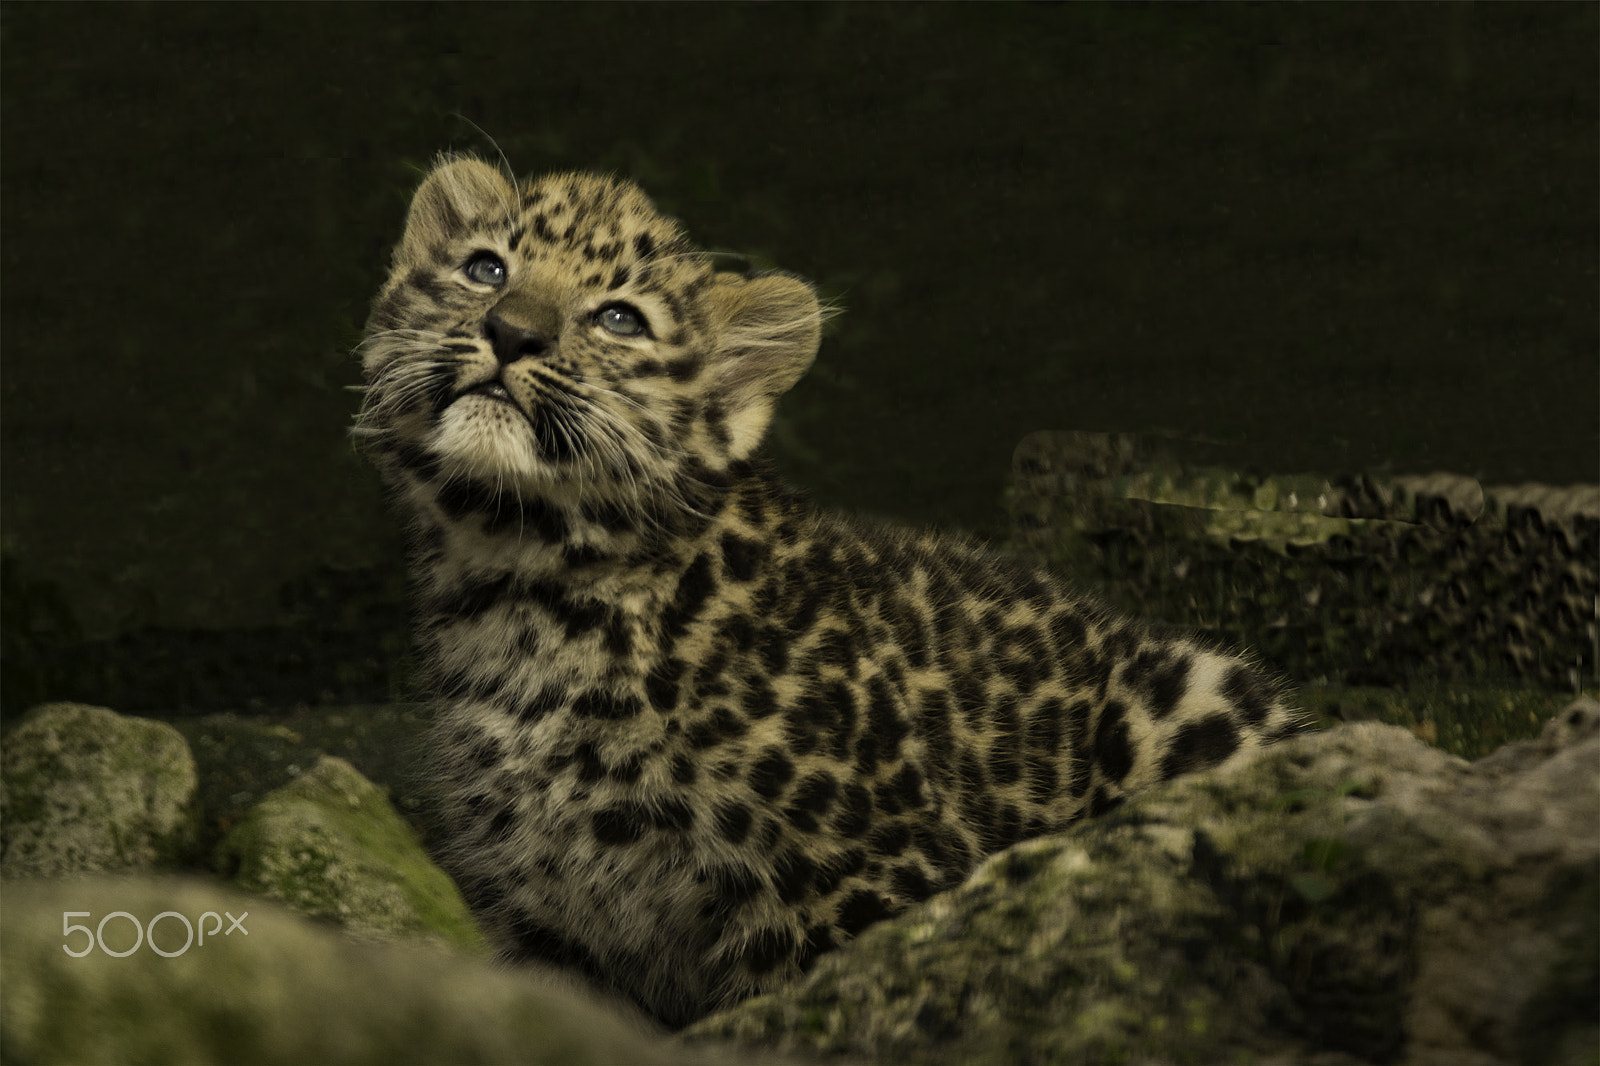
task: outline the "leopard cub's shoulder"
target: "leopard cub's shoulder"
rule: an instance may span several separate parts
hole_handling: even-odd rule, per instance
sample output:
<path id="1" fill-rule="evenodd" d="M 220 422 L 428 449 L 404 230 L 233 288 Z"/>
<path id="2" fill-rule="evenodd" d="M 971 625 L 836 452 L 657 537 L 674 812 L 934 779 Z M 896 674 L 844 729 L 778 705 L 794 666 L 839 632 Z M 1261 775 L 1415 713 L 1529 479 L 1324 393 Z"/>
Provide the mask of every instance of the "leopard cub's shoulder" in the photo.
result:
<path id="1" fill-rule="evenodd" d="M 870 924 L 960 882 L 984 855 L 1115 805 L 1130 793 L 1292 731 L 1296 720 L 1271 681 L 1239 656 L 1180 637 L 1161 637 L 1076 595 L 1053 577 L 940 536 L 877 528 L 820 512 L 775 479 L 757 453 L 776 401 L 814 360 L 823 315 L 811 285 L 787 274 L 721 272 L 631 183 L 576 173 L 514 183 L 477 160 L 446 160 L 420 187 L 362 345 L 367 393 L 356 431 L 391 486 L 412 533 L 419 648 L 441 698 L 435 773 L 449 836 L 442 858 L 506 955 L 568 965 L 674 1025 L 787 981 Z"/>

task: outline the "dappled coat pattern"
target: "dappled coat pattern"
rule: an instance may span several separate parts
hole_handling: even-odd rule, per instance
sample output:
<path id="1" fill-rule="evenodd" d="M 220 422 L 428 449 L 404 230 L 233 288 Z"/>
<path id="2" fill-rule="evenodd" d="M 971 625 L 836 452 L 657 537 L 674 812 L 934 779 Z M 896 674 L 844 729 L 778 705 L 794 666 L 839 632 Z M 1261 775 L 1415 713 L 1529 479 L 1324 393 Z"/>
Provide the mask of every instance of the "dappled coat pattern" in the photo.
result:
<path id="1" fill-rule="evenodd" d="M 445 159 L 419 189 L 363 342 L 366 395 L 356 430 L 409 520 L 421 651 L 443 704 L 435 738 L 437 776 L 450 836 L 442 858 L 506 955 L 572 967 L 674 1026 L 790 979 L 870 924 L 962 881 L 984 855 L 1116 805 L 1126 794 L 1294 731 L 1295 719 L 1272 682 L 1241 658 L 1180 636 L 1158 636 L 1093 604 L 1049 576 L 943 536 L 870 527 L 820 512 L 776 480 L 756 454 L 775 402 L 814 360 L 823 314 L 810 284 L 786 274 L 719 270 L 630 182 L 582 173 L 514 183 L 476 159 Z"/>

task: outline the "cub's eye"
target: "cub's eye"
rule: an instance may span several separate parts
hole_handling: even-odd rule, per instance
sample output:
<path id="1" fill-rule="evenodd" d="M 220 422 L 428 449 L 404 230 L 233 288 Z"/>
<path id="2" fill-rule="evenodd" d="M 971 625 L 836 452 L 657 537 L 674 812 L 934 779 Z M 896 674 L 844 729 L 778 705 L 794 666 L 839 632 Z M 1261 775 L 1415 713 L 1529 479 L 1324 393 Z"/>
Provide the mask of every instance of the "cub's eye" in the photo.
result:
<path id="1" fill-rule="evenodd" d="M 644 317 L 638 310 L 626 304 L 614 303 L 601 308 L 595 316 L 597 323 L 608 331 L 621 336 L 638 336 L 647 334 L 648 326 Z"/>
<path id="2" fill-rule="evenodd" d="M 503 260 L 494 253 L 486 251 L 475 252 L 461 268 L 468 278 L 479 283 L 494 286 L 503 285 L 507 277 L 507 268 Z"/>

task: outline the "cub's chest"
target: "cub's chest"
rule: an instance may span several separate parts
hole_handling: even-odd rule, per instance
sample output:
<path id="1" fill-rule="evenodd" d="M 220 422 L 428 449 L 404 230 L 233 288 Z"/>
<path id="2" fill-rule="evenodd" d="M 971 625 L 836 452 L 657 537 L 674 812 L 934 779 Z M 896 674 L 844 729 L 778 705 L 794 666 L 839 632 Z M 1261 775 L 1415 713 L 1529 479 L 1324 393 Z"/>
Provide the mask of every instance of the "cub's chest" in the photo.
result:
<path id="1" fill-rule="evenodd" d="M 574 686 L 581 682 L 621 685 L 644 669 L 660 645 L 660 595 L 642 592 L 598 598 L 583 583 L 508 576 L 453 584 L 448 592 L 433 598 L 422 622 L 424 650 L 437 664 L 446 697 L 471 694 L 448 683 L 474 677 L 484 683 L 498 676 L 503 684 L 528 686 L 542 680 Z"/>

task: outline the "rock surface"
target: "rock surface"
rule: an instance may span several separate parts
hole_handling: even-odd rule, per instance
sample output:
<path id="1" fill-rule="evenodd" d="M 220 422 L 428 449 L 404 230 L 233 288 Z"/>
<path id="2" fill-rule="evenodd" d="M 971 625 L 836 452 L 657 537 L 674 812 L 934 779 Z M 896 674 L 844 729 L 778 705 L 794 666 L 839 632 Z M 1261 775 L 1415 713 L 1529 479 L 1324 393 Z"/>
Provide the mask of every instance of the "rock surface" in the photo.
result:
<path id="1" fill-rule="evenodd" d="M 1566 690 L 1600 681 L 1594 607 L 1600 595 L 1600 484 L 1484 486 L 1471 477 L 1447 474 L 1380 476 L 1263 475 L 1246 469 L 1226 445 L 1168 437 L 1079 432 L 1034 432 L 1018 443 L 1008 495 L 1015 549 L 1055 567 L 1125 612 L 1207 631 L 1231 644 L 1243 644 L 1303 684 L 1320 678 L 1341 685 L 1411 685 L 1444 679 L 1482 684 L 1514 679 Z"/>
<path id="2" fill-rule="evenodd" d="M 455 946 L 483 953 L 487 947 L 455 885 L 427 856 L 417 838 L 379 789 L 342 759 L 325 755 L 308 771 L 260 800 L 218 846 L 212 866 L 241 888 L 283 902 L 301 914 L 329 919 L 357 933 L 381 937 L 436 937 Z"/>
<path id="3" fill-rule="evenodd" d="M 1021 844 L 987 862 L 967 884 L 865 934 L 793 987 L 704 1020 L 685 1034 L 821 1056 L 901 1063 L 1208 1063 L 1254 1061 L 1317 1064 L 1395 1063 L 1484 1066 L 1506 1063 L 1593 1064 L 1600 1025 L 1600 703 L 1583 699 L 1548 724 L 1543 735 L 1472 764 L 1426 746 L 1405 730 L 1374 724 L 1348 725 L 1242 757 L 1215 772 L 1177 781 L 1073 832 Z"/>
<path id="4" fill-rule="evenodd" d="M 72 703 L 52 703 L 34 708 L 8 732 L 0 762 L 0 871 L 7 876 L 49 876 L 72 872 L 145 870 L 180 861 L 193 847 L 195 836 L 194 796 L 197 782 L 195 764 L 181 735 L 164 723 L 121 716 L 108 709 Z"/>
<path id="5" fill-rule="evenodd" d="M 1018 845 L 986 862 L 966 885 L 865 933 L 793 987 L 704 1020 L 676 1040 L 547 973 L 502 970 L 471 955 L 482 948 L 454 893 L 380 790 L 340 758 L 294 757 L 308 771 L 214 820 L 229 830 L 211 858 L 228 877 L 346 928 L 335 929 L 213 882 L 166 878 L 17 880 L 17 872 L 186 863 L 194 771 L 181 740 L 162 725 L 75 705 L 47 705 L 18 723 L 4 738 L 6 881 L 0 913 L 0 1062 L 638 1062 L 763 1061 L 782 1054 L 856 1062 L 1154 1064 L 1246 1062 L 1309 1066 L 1600 1066 L 1600 703 L 1581 699 L 1550 719 L 1541 734 L 1470 763 L 1378 722 L 1351 724 L 1239 758 L 1213 772 L 1176 781 L 1074 831 Z M 229 925 L 205 913 L 240 915 L 248 932 L 218 932 Z M 428 942 L 378 945 L 348 932 Z M 187 948 L 182 917 L 208 936 Z M 96 929 L 108 948 L 76 956 Z"/>
<path id="6" fill-rule="evenodd" d="M 675 1046 L 637 1017 L 563 987 L 559 978 L 529 970 L 507 971 L 454 953 L 414 946 L 357 942 L 272 904 L 208 883 L 175 879 L 8 882 L 0 918 L 0 965 L 6 976 L 6 994 L 0 1001 L 0 1058 L 7 1062 L 178 1066 L 191 1063 L 318 1064 L 472 1063 L 533 1064 L 695 1063 L 708 1059 Z M 89 914 L 69 921 L 92 928 L 106 915 L 120 910 L 145 923 L 169 910 L 196 921 L 208 911 L 242 918 L 242 929 L 213 935 L 184 949 L 185 928 L 173 918 L 160 922 L 154 935 L 166 958 L 147 942 L 120 959 L 98 948 L 76 959 L 62 949 L 84 950 L 85 933 L 62 936 L 64 911 Z M 131 924 L 120 917 L 101 930 L 108 947 L 120 953 L 135 943 Z"/>

